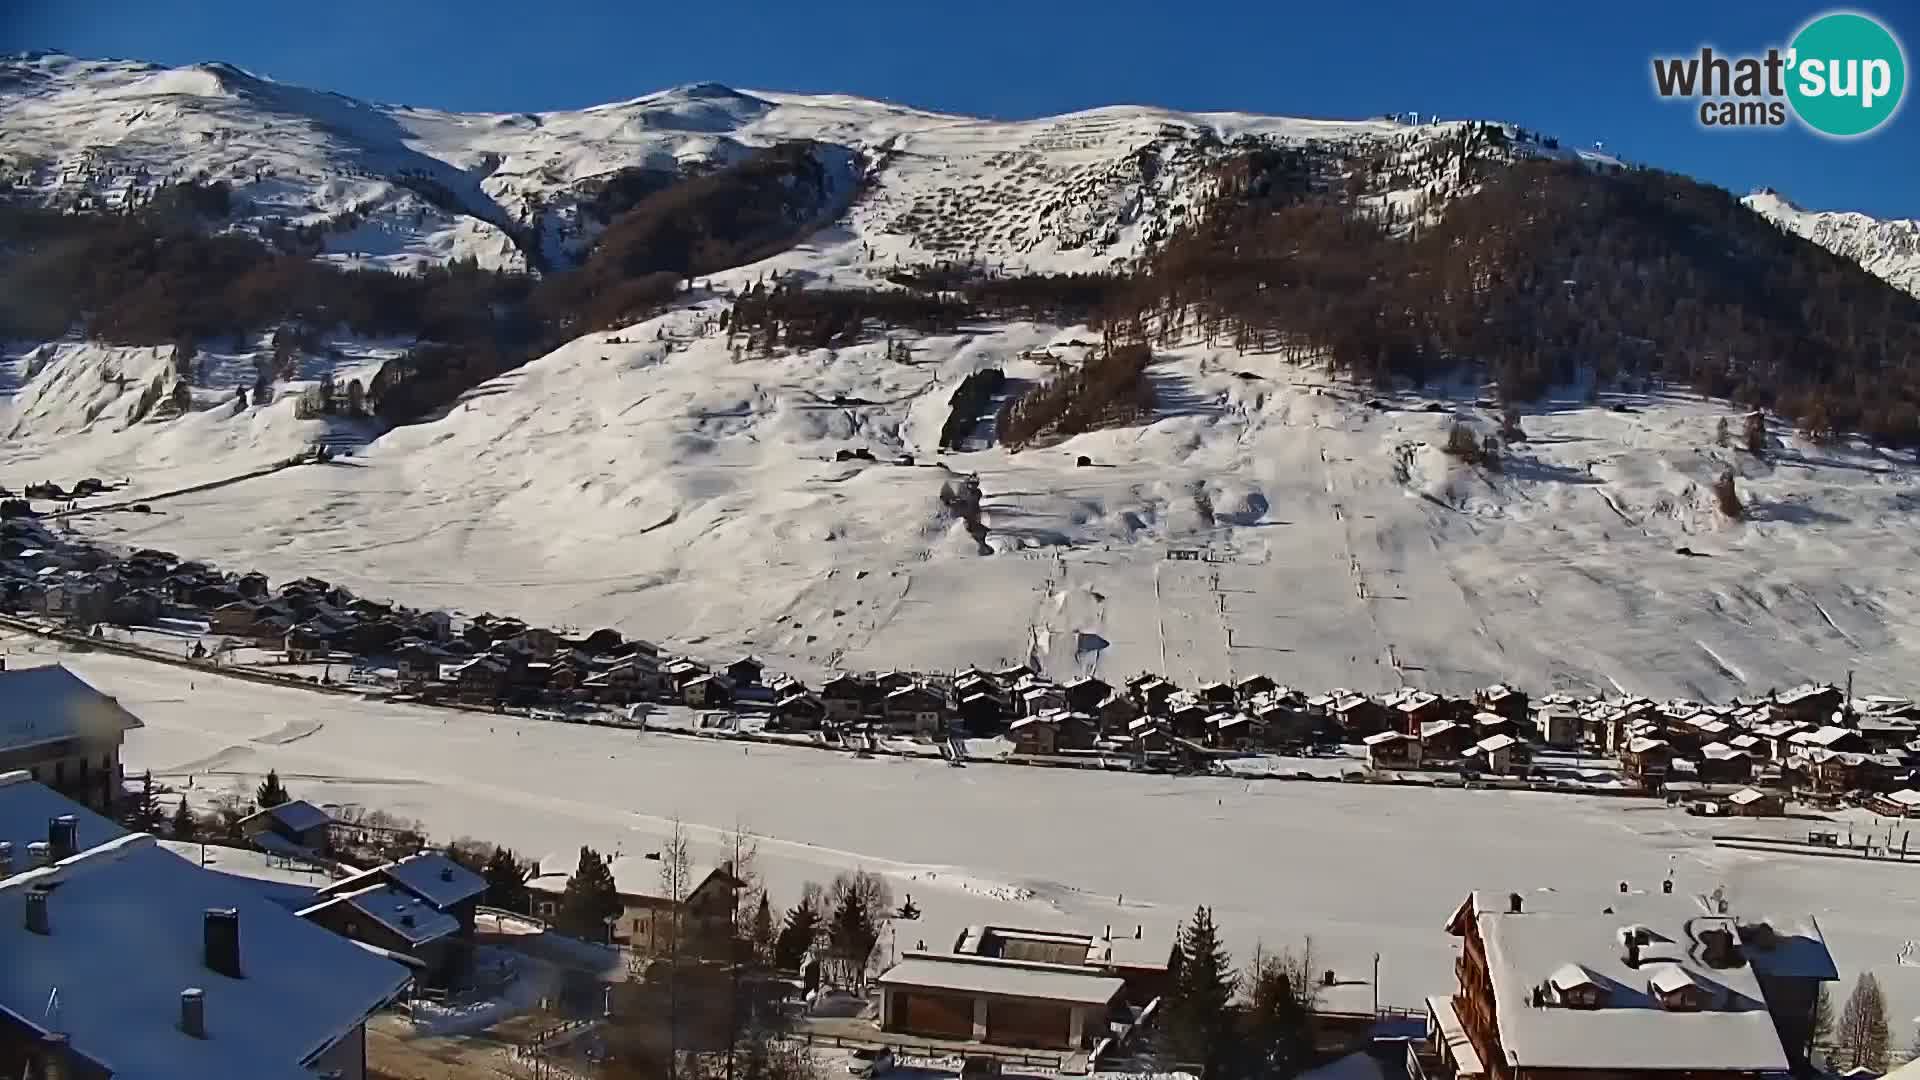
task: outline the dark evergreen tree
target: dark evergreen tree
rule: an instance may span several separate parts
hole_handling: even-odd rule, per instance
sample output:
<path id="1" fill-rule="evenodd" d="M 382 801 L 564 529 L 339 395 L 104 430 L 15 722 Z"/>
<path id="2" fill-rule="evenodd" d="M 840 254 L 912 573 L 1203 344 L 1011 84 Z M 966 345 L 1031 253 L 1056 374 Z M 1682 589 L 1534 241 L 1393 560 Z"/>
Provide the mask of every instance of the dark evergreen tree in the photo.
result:
<path id="1" fill-rule="evenodd" d="M 271 769 L 266 777 L 256 789 L 254 800 L 257 809 L 267 809 L 287 803 L 291 798 L 277 775 L 277 771 Z"/>
<path id="2" fill-rule="evenodd" d="M 174 840 L 191 841 L 198 838 L 198 821 L 188 805 L 186 799 L 182 798 L 177 805 L 170 822 L 170 835 Z"/>
<path id="3" fill-rule="evenodd" d="M 1245 974 L 1247 996 L 1240 1013 L 1240 1048 L 1245 1060 L 1237 1071 L 1249 1076 L 1291 1076 L 1301 1071 L 1314 1052 L 1310 1013 L 1301 987 L 1294 985 L 1301 973 L 1293 970 L 1286 957 L 1257 954 Z"/>
<path id="4" fill-rule="evenodd" d="M 1179 1064 L 1198 1066 L 1204 1079 L 1222 1076 L 1236 1053 L 1231 1005 L 1238 980 L 1214 924 L 1210 910 L 1202 905 L 1182 928 L 1179 937 L 1180 965 L 1169 996 L 1165 1029 L 1169 1050 Z"/>
<path id="5" fill-rule="evenodd" d="M 867 965 L 878 942 L 878 929 L 868 909 L 856 892 L 844 892 L 829 925 L 829 942 L 833 956 L 840 967 L 842 983 L 856 992 L 863 991 Z"/>
<path id="6" fill-rule="evenodd" d="M 529 897 L 526 885 L 527 869 L 508 848 L 496 847 L 482 868 L 482 875 L 487 881 L 487 904 L 514 912 L 527 913 L 529 909 Z"/>
<path id="7" fill-rule="evenodd" d="M 757 963 L 766 963 L 772 960 L 775 948 L 776 934 L 768 896 L 763 891 L 752 919 L 749 940 L 752 956 Z"/>
<path id="8" fill-rule="evenodd" d="M 164 816 L 154 791 L 151 771 L 143 773 L 140 794 L 127 805 L 124 824 L 134 832 L 155 833 L 162 821 Z"/>
<path id="9" fill-rule="evenodd" d="M 798 969 L 811 951 L 819 934 L 820 918 L 811 901 L 804 896 L 789 912 L 775 940 L 774 949 L 774 966 L 780 971 L 793 971 Z"/>
<path id="10" fill-rule="evenodd" d="M 591 848 L 582 846 L 576 870 L 569 878 L 564 888 L 554 922 L 562 932 L 586 940 L 603 942 L 608 939 L 611 921 L 621 914 L 623 907 L 606 861 Z"/>

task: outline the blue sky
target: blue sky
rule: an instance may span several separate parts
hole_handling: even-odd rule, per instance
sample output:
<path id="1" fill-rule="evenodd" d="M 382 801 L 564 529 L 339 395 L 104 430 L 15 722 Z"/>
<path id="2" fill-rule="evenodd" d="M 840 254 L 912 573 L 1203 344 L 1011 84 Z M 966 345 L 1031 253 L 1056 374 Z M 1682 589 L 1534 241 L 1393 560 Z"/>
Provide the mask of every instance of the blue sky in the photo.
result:
<path id="1" fill-rule="evenodd" d="M 1798 130 L 1703 131 L 1689 105 L 1657 101 L 1651 89 L 1650 58 L 1694 52 L 1703 44 L 1734 53 L 1780 44 L 1825 5 L 1777 0 L 1610 0 L 1604 3 L 1497 3 L 1469 0 L 1219 3 L 1051 0 L 938 3 L 925 0 L 658 2 L 335 0 L 306 4 L 177 0 L 0 0 L 0 49 L 55 48 L 80 55 L 140 58 L 170 64 L 222 59 L 268 76 L 375 100 L 471 110 L 533 111 L 599 104 L 679 83 L 713 80 L 737 87 L 851 93 L 952 112 L 1019 118 L 1115 103 L 1345 117 L 1404 111 L 1513 121 L 1585 146 L 1596 141 L 1630 159 L 1696 175 L 1739 192 L 1767 183 L 1806 206 L 1920 218 L 1920 106 L 1909 100 L 1898 117 L 1870 138 L 1837 143 Z M 1911 0 L 1874 0 L 1854 6 L 1893 27 L 1912 61 L 1920 60 L 1920 7 Z"/>

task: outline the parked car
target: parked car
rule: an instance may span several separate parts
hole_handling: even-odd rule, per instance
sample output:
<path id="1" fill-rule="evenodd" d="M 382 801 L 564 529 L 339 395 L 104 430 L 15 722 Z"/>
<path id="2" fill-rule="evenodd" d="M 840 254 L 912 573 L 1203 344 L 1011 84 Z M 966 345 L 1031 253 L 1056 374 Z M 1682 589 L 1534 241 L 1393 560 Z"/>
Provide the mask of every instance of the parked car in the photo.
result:
<path id="1" fill-rule="evenodd" d="M 847 1067 L 848 1073 L 856 1077 L 876 1077 L 891 1071 L 896 1061 L 890 1049 L 861 1047 L 853 1050 L 850 1055 Z"/>

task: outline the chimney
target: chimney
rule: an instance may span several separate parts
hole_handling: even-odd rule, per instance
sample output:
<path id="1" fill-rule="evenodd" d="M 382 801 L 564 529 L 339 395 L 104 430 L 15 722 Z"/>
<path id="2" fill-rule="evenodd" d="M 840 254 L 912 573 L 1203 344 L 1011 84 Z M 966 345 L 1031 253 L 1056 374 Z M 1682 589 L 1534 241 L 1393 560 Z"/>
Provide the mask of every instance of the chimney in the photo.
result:
<path id="1" fill-rule="evenodd" d="M 1512 914 L 1519 914 L 1523 912 L 1523 898 L 1520 893 L 1514 892 L 1509 894 L 1509 912 Z"/>
<path id="2" fill-rule="evenodd" d="M 1112 937 L 1112 929 L 1111 924 L 1106 924 L 1103 931 L 1103 940 L 1111 941 Z"/>
<path id="3" fill-rule="evenodd" d="M 37 869 L 51 865 L 50 848 L 45 841 L 36 841 L 29 844 L 28 848 L 30 868 Z"/>
<path id="4" fill-rule="evenodd" d="M 77 853 L 77 818 L 73 815 L 63 815 L 49 820 L 48 837 L 51 861 L 58 862 Z"/>
<path id="5" fill-rule="evenodd" d="M 204 936 L 205 966 L 210 970 L 231 978 L 243 978 L 241 967 L 239 914 L 237 909 L 210 908 L 204 912 Z"/>
<path id="6" fill-rule="evenodd" d="M 1663 880 L 1662 887 L 1662 893 L 1666 895 L 1671 895 L 1674 890 L 1674 884 L 1671 878 Z"/>
<path id="7" fill-rule="evenodd" d="M 440 871 L 440 880 L 443 882 L 452 882 L 454 878 L 453 870 L 451 866 L 444 866 Z"/>
<path id="8" fill-rule="evenodd" d="M 183 1032 L 192 1037 L 200 1039 L 207 1038 L 205 1023 L 204 990 L 197 988 L 190 988 L 182 991 L 180 995 L 180 1027 Z"/>
<path id="9" fill-rule="evenodd" d="M 1626 895 L 1629 891 L 1629 883 L 1623 879 L 1619 884 L 1619 892 Z"/>
<path id="10" fill-rule="evenodd" d="M 13 844 L 9 841 L 0 841 L 0 881 L 13 874 Z"/>
<path id="11" fill-rule="evenodd" d="M 1630 932 L 1625 943 L 1626 947 L 1625 962 L 1628 967 L 1636 969 L 1640 966 L 1641 958 L 1641 945 L 1637 932 Z"/>
<path id="12" fill-rule="evenodd" d="M 34 887 L 25 894 L 25 926 L 28 931 L 41 935 L 50 935 L 50 926 L 48 904 L 49 894 L 47 890 Z"/>
<path id="13" fill-rule="evenodd" d="M 415 916 L 411 913 L 403 913 L 400 917 L 401 926 L 410 928 L 415 925 Z"/>
<path id="14" fill-rule="evenodd" d="M 1143 924 L 1136 924 L 1136 930 L 1135 939 L 1139 940 L 1143 939 Z"/>

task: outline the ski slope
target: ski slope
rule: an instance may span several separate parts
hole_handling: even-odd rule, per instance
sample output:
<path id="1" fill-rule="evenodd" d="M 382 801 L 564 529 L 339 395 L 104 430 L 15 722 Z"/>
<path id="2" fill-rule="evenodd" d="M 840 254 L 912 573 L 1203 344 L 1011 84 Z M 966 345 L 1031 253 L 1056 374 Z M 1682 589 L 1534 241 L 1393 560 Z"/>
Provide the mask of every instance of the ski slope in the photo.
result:
<path id="1" fill-rule="evenodd" d="M 1713 444 L 1723 404 L 1663 396 L 1558 404 L 1529 416 L 1502 473 L 1470 469 L 1437 450 L 1455 417 L 1490 432 L 1497 418 L 1444 387 L 1381 401 L 1310 369 L 1199 342 L 1164 350 L 1151 370 L 1160 408 L 1149 424 L 1090 433 L 1047 448 L 937 453 L 948 393 L 968 372 L 997 363 L 1017 382 L 1049 374 L 1036 349 L 1075 362 L 1091 330 L 1020 323 L 914 341 L 910 363 L 886 360 L 885 343 L 738 360 L 715 322 L 726 300 L 712 297 L 618 333 L 585 337 L 478 389 L 440 419 L 388 432 L 343 463 L 294 470 L 156 504 L 154 514 L 84 518 L 81 527 L 119 544 L 165 548 L 283 579 L 309 573 L 411 604 L 504 613 L 585 630 L 604 625 L 717 660 L 748 651 L 804 676 L 839 669 L 945 669 L 1031 660 L 1052 674 L 1162 672 L 1183 683 L 1264 672 L 1297 686 L 1463 690 L 1506 679 L 1524 686 L 1721 698 L 1855 673 L 1862 687 L 1909 693 L 1916 641 L 1915 467 L 1865 447 L 1812 447 L 1780 431 L 1765 459 Z M 127 499 L 229 466 L 236 474 L 281 454 L 268 425 L 254 443 L 79 434 L 6 450 L 0 476 L 105 476 L 99 455 L 135 477 Z M 977 474 L 987 535 L 984 550 L 939 501 L 943 484 Z M 1737 472 L 1748 520 L 1724 520 L 1708 489 L 1723 468 Z M 781 255 L 832 266 L 833 251 Z M 1172 561 L 1175 548 L 1206 552 L 1212 560 Z M 872 452 L 875 462 L 833 460 L 852 448 Z M 213 432 L 257 421 L 202 419 Z"/>

